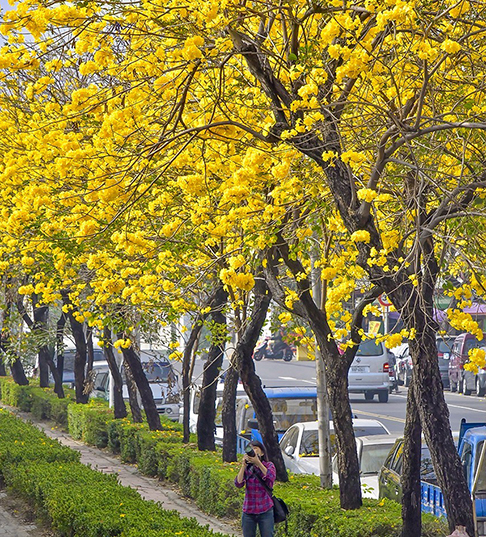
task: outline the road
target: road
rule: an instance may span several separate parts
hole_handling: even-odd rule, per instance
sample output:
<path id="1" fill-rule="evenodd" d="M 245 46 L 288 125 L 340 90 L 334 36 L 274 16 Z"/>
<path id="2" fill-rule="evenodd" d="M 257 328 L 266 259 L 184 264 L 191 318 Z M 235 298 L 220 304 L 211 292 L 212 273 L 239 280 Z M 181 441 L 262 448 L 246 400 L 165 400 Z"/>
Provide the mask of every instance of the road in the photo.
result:
<path id="1" fill-rule="evenodd" d="M 315 385 L 315 362 L 307 361 L 297 361 L 285 362 L 281 360 L 269 360 L 265 359 L 256 363 L 256 370 L 264 385 L 268 387 L 285 386 L 302 386 Z M 390 394 L 388 403 L 379 403 L 376 398 L 370 402 L 365 401 L 363 396 L 359 394 L 353 394 L 351 398 L 352 408 L 357 417 L 379 419 L 392 433 L 401 434 L 404 429 L 406 410 L 407 389 L 401 386 L 399 394 Z M 477 422 L 486 422 L 486 397 L 466 396 L 446 391 L 445 396 L 449 408 L 451 428 L 454 432 L 459 430 L 460 422 L 463 417 L 468 421 Z M 193 377 L 200 377 L 204 361 L 198 359 Z"/>

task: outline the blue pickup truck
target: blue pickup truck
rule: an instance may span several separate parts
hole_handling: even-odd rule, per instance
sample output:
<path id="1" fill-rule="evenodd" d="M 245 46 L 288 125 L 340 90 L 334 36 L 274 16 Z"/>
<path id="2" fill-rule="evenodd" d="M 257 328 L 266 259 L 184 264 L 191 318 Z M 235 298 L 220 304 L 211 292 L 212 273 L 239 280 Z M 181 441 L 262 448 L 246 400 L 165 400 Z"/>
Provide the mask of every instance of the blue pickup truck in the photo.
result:
<path id="1" fill-rule="evenodd" d="M 486 453 L 482 456 L 483 447 L 486 439 L 486 423 L 468 423 L 462 419 L 458 443 L 458 450 L 464 470 L 468 486 L 474 501 L 473 505 L 476 527 L 476 537 L 486 536 Z M 447 517 L 442 493 L 438 485 L 427 445 L 422 445 L 421 476 L 421 502 L 422 512 L 427 512 L 439 517 Z M 403 457 L 403 438 L 397 440 L 386 460 L 379 474 L 379 498 L 386 497 L 401 502 L 401 490 L 400 481 Z"/>

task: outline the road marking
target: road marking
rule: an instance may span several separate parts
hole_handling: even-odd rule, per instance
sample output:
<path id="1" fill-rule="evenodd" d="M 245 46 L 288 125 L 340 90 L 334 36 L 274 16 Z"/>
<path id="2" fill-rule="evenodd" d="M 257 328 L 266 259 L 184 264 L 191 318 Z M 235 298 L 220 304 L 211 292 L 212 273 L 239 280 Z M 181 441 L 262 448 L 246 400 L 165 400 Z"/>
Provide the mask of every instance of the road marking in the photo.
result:
<path id="1" fill-rule="evenodd" d="M 446 403 L 448 407 L 450 407 L 465 410 L 476 412 L 481 412 L 486 413 L 486 410 L 482 410 L 474 408 L 459 405 L 451 404 L 447 403 L 447 400 Z M 395 395 L 395 397 L 401 397 L 406 399 L 408 397 L 404 395 Z M 448 397 L 450 395 L 461 396 L 461 394 L 451 394 L 447 393 Z M 478 398 L 478 400 L 483 400 L 480 398 Z"/>
<path id="2" fill-rule="evenodd" d="M 293 377 L 288 377 L 282 376 L 277 378 L 284 380 L 289 380 L 296 381 L 297 379 Z"/>
<path id="3" fill-rule="evenodd" d="M 359 410 L 353 408 L 353 413 L 359 414 L 363 414 L 367 416 L 385 419 L 402 423 L 405 423 L 405 419 L 387 415 L 370 412 Z"/>

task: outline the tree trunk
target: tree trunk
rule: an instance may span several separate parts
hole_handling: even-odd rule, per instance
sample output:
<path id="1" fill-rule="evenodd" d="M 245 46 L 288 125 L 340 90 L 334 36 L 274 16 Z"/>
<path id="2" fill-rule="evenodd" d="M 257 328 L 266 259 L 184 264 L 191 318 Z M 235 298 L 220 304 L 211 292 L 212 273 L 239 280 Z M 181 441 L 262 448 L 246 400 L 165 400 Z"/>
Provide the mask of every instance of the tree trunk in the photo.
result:
<path id="1" fill-rule="evenodd" d="M 64 333 L 65 325 L 67 320 L 67 316 L 62 310 L 61 315 L 56 324 L 56 367 L 59 374 L 60 383 L 62 384 L 62 380 L 64 368 L 64 353 L 63 349 Z M 63 304 L 67 303 L 65 300 L 65 293 L 61 293 L 63 297 Z M 55 391 L 59 394 L 56 390 L 56 383 L 55 386 Z"/>
<path id="2" fill-rule="evenodd" d="M 4 361 L 3 356 L 0 356 L 0 376 L 7 376 L 7 371 L 5 366 L 5 362 Z"/>
<path id="3" fill-rule="evenodd" d="M 93 328 L 88 326 L 86 333 L 87 355 L 87 359 L 86 376 L 88 376 L 93 369 L 94 357 L 94 351 L 92 335 L 93 336 Z"/>
<path id="4" fill-rule="evenodd" d="M 84 404 L 88 403 L 89 395 L 84 393 L 85 381 L 85 372 L 87 356 L 87 349 L 85 336 L 83 328 L 83 325 L 76 320 L 71 313 L 68 313 L 72 333 L 75 341 L 76 351 L 74 363 L 75 396 L 76 400 L 76 403 Z"/>
<path id="5" fill-rule="evenodd" d="M 132 416 L 132 420 L 136 423 L 141 423 L 143 419 L 142 413 L 139 404 L 137 395 L 138 393 L 137 387 L 129 364 L 124 358 L 124 367 L 127 384 L 127 388 L 129 396 L 129 401 L 130 409 Z"/>
<path id="6" fill-rule="evenodd" d="M 245 390 L 251 400 L 258 422 L 260 432 L 270 460 L 275 464 L 278 481 L 289 481 L 279 444 L 277 433 L 274 426 L 271 407 L 263 389 L 260 378 L 256 374 L 252 354 L 265 320 L 271 298 L 263 277 L 255 278 L 254 299 L 251 320 L 247 323 L 237 344 L 233 357 Z"/>
<path id="7" fill-rule="evenodd" d="M 33 320 L 34 318 L 33 330 L 47 333 L 48 329 L 48 318 L 49 308 L 45 305 L 38 306 L 38 297 L 34 294 L 32 298 L 33 306 Z M 51 353 L 47 345 L 43 345 L 38 351 L 39 373 L 39 382 L 41 388 L 49 387 L 49 367 L 48 363 Z"/>
<path id="8" fill-rule="evenodd" d="M 201 316 L 198 316 L 195 321 L 192 327 L 191 332 L 185 346 L 182 364 L 182 378 L 183 400 L 183 442 L 188 444 L 190 437 L 190 399 L 191 391 L 190 393 L 193 366 L 194 362 L 194 352 L 197 348 L 199 339 L 203 324 Z"/>
<path id="9" fill-rule="evenodd" d="M 150 430 L 161 430 L 162 427 L 156 405 L 154 401 L 153 393 L 144 371 L 139 356 L 135 353 L 134 348 L 130 347 L 126 349 L 122 348 L 123 355 L 126 362 L 128 363 L 140 395 L 146 416 L 148 425 Z"/>
<path id="10" fill-rule="evenodd" d="M 38 352 L 39 365 L 40 387 L 49 387 L 49 370 L 51 371 L 54 381 L 54 392 L 57 394 L 58 398 L 64 398 L 65 396 L 62 384 L 62 379 L 56 366 L 53 360 L 53 354 L 50 347 L 47 345 L 43 345 Z M 33 295 L 33 322 L 31 329 L 47 333 L 48 329 L 48 323 L 49 307 L 44 305 L 38 307 L 38 299 L 37 295 Z M 41 366 L 41 364 L 45 364 L 45 367 Z"/>
<path id="11" fill-rule="evenodd" d="M 356 509 L 362 506 L 362 497 L 360 484 L 359 465 L 352 419 L 352 414 L 348 392 L 348 376 L 349 364 L 342 356 L 338 357 L 324 354 L 329 350 L 325 350 L 322 354 L 325 359 L 329 401 L 333 417 L 334 430 L 336 442 L 339 482 L 340 504 L 342 509 Z M 322 340 L 322 334 L 315 332 L 321 352 L 325 344 Z"/>
<path id="12" fill-rule="evenodd" d="M 461 462 L 451 432 L 449 418 L 449 412 L 445 399 L 438 364 L 438 359 L 435 332 L 424 323 L 424 330 L 417 333 L 416 338 L 410 341 L 409 345 L 414 367 L 414 380 L 412 385 L 426 442 L 429 448 L 439 485 L 443 493 L 445 506 L 447 513 L 449 526 L 452 532 L 459 525 L 465 526 L 469 535 L 474 535 L 474 528 L 472 512 L 472 502 Z"/>
<path id="13" fill-rule="evenodd" d="M 105 326 L 103 334 L 104 344 L 104 353 L 113 381 L 113 392 L 114 414 L 115 419 L 124 419 L 127 415 L 127 411 L 125 403 L 123 399 L 123 382 L 119 367 L 114 353 L 113 351 L 111 330 Z"/>
<path id="14" fill-rule="evenodd" d="M 215 441 L 216 396 L 218 380 L 222 365 L 224 354 L 224 339 L 219 336 L 213 336 L 215 339 L 212 343 L 204 366 L 197 425 L 198 447 L 200 451 L 208 450 L 212 451 L 216 450 Z M 221 287 L 217 292 L 214 300 L 212 306 L 211 318 L 215 325 L 220 326 L 226 326 L 226 318 L 223 310 L 228 298 L 227 292 Z"/>
<path id="15" fill-rule="evenodd" d="M 24 386 L 30 384 L 27 378 L 20 358 L 16 358 L 10 365 L 11 370 L 13 379 L 18 385 Z"/>
<path id="16" fill-rule="evenodd" d="M 412 376 L 412 384 L 409 390 L 408 394 L 406 414 L 406 421 L 404 435 L 402 477 L 401 476 L 402 492 L 402 537 L 421 537 L 421 487 L 420 483 L 421 479 L 420 471 L 421 461 L 421 428 L 419 415 L 415 400 L 413 387 L 414 381 Z"/>
<path id="17" fill-rule="evenodd" d="M 237 461 L 237 436 L 238 432 L 236 428 L 236 398 L 239 375 L 237 370 L 231 365 L 227 371 L 224 384 L 222 408 L 223 438 L 223 452 L 222 457 L 224 462 L 233 462 Z"/>

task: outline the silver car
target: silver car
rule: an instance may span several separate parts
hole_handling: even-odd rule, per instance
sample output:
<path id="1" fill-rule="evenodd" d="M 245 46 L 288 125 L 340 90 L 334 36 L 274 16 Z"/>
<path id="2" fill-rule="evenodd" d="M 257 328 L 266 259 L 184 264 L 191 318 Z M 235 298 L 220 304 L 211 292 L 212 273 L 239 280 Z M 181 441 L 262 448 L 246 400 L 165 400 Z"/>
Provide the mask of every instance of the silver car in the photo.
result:
<path id="1" fill-rule="evenodd" d="M 377 393 L 379 402 L 384 403 L 388 401 L 390 382 L 389 371 L 390 373 L 390 357 L 388 349 L 387 350 L 382 342 L 378 343 L 374 340 L 369 339 L 361 342 L 354 360 L 350 368 L 348 375 L 348 389 L 349 393 L 364 393 L 365 399 L 370 402 Z"/>

